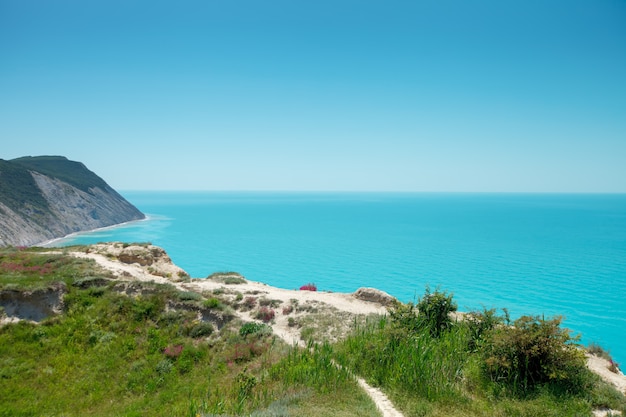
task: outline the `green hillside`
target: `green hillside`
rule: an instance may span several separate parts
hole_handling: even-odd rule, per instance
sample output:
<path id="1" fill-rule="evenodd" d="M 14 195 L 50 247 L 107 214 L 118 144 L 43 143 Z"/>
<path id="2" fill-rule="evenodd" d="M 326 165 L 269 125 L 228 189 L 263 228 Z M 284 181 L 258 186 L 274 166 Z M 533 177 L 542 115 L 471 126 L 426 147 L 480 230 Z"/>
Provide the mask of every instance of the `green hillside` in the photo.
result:
<path id="1" fill-rule="evenodd" d="M 6 208 L 0 211 L 0 246 L 28 246 L 45 242 L 77 232 L 90 230 L 145 218 L 142 213 L 112 188 L 101 178 L 80 162 L 71 161 L 62 156 L 28 156 L 11 160 L 0 160 L 0 201 Z"/>
<path id="2" fill-rule="evenodd" d="M 0 159 L 0 201 L 16 212 L 28 207 L 40 214 L 48 211 L 48 203 L 41 193 L 28 169 L 22 165 Z"/>
<path id="3" fill-rule="evenodd" d="M 273 312 L 280 302 L 239 292 L 237 284 L 211 290 L 192 291 L 189 277 L 163 284 L 120 279 L 89 260 L 43 249 L 0 249 L 0 306 L 0 319 L 15 305 L 11 300 L 46 299 L 57 293 L 61 311 L 36 323 L 25 321 L 0 326 L 0 416 L 62 415 L 67 416 L 178 416 L 201 417 L 228 416 L 282 417 L 295 416 L 372 417 L 381 415 L 354 378 L 357 374 L 386 393 L 405 417 L 592 416 L 592 410 L 611 409 L 626 413 L 626 398 L 586 368 L 582 349 L 557 318 L 523 317 L 514 321 L 491 310 L 470 314 L 463 320 L 452 320 L 449 313 L 457 309 L 451 294 L 427 290 L 417 304 L 398 304 L 385 316 L 372 317 L 366 322 L 356 321 L 337 342 L 325 341 L 310 333 L 307 348 L 286 344 L 272 333 L 273 316 L 261 323 L 241 320 L 252 307 Z M 310 310 L 292 301 L 290 309 L 283 305 L 282 315 L 301 309 L 315 315 L 318 325 L 340 320 L 332 311 Z M 306 316 L 293 318 L 294 326 L 302 325 L 305 338 Z M 76 247 L 64 249 L 91 253 L 93 247 Z"/>
<path id="4" fill-rule="evenodd" d="M 108 188 L 107 183 L 79 162 L 71 161 L 62 156 L 42 156 L 32 157 L 28 156 L 11 160 L 10 162 L 23 167 L 63 181 L 85 192 L 89 192 L 90 188 L 97 187 L 104 189 Z"/>

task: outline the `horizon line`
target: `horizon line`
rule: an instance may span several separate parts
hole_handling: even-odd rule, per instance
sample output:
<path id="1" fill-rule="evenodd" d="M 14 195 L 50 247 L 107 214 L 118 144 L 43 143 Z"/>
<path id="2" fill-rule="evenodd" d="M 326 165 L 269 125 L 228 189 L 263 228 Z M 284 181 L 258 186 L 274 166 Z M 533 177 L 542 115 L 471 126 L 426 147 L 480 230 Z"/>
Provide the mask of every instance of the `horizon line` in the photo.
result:
<path id="1" fill-rule="evenodd" d="M 626 191 L 457 191 L 451 191 L 443 190 L 439 191 L 401 190 L 322 190 L 324 189 L 315 190 L 266 189 L 257 190 L 253 189 L 150 189 L 128 188 L 119 188 L 118 191 L 123 192 L 143 192 L 194 193 L 260 193 L 293 194 L 318 194 L 322 193 L 327 194 L 401 194 L 568 194 L 572 195 L 574 194 L 619 195 L 626 194 Z"/>

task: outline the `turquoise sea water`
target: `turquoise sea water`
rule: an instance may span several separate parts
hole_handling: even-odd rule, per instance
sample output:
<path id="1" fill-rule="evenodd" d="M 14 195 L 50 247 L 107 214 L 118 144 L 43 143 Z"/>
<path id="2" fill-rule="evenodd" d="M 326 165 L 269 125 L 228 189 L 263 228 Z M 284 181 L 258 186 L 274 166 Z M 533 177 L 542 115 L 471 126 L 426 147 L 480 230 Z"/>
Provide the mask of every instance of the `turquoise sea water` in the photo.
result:
<path id="1" fill-rule="evenodd" d="M 125 192 L 124 196 L 149 216 L 149 220 L 76 236 L 58 244 L 90 243 L 113 240 L 149 242 L 164 247 L 175 262 L 194 277 L 204 277 L 215 271 L 238 271 L 251 280 L 292 289 L 312 281 L 322 290 L 351 292 L 362 286 L 378 287 L 406 302 L 422 294 L 426 285 L 453 292 L 461 310 L 477 309 L 483 307 L 507 307 L 514 317 L 525 314 L 566 316 L 564 325 L 582 334 L 584 343 L 597 342 L 609 349 L 619 363 L 626 363 L 626 195 L 498 194 L 258 193 Z"/>

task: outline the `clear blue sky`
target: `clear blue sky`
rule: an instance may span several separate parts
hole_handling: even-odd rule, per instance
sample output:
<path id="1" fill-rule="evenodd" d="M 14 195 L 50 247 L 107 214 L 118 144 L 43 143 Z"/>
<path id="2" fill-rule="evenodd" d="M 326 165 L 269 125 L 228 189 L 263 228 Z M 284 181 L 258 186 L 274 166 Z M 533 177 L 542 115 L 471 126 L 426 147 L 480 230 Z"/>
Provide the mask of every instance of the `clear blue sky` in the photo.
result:
<path id="1" fill-rule="evenodd" d="M 422 1 L 267 0 L 143 1 L 0 0 L 0 159 L 10 159 L 26 155 L 63 155 L 82 162 L 117 189 L 467 191 L 556 192 L 626 192 L 626 0 Z"/>

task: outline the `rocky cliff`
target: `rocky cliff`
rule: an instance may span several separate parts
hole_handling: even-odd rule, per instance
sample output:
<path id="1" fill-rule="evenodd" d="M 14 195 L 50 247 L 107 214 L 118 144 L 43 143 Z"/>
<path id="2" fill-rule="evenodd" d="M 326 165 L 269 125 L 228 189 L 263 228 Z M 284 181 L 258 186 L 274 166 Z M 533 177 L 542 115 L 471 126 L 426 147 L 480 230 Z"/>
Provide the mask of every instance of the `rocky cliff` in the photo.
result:
<path id="1" fill-rule="evenodd" d="M 7 161 L 0 159 L 0 245 L 28 246 L 64 236 L 71 233 L 90 230 L 145 218 L 144 214 L 122 197 L 103 180 L 80 163 L 58 156 L 45 156 L 43 157 L 26 157 Z"/>

